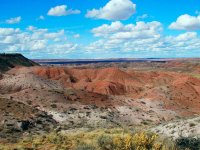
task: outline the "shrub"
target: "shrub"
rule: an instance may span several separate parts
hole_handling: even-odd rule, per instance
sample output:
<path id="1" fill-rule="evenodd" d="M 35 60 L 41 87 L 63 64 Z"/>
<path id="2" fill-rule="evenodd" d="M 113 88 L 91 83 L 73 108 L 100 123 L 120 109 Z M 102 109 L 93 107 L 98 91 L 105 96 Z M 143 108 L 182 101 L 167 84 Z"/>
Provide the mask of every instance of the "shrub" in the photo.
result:
<path id="1" fill-rule="evenodd" d="M 189 138 L 184 137 L 182 138 L 180 138 L 176 140 L 176 144 L 178 148 L 183 149 L 196 150 L 200 149 L 200 138 L 195 138 L 187 137 Z"/>
<path id="2" fill-rule="evenodd" d="M 118 136 L 117 136 L 113 139 L 114 147 L 115 150 L 128 150 L 132 149 L 132 136 L 130 135 L 126 135 L 122 137 Z"/>
<path id="3" fill-rule="evenodd" d="M 51 108 L 57 108 L 57 105 L 55 104 L 51 104 Z"/>
<path id="4" fill-rule="evenodd" d="M 194 123 L 190 123 L 189 126 L 192 127 L 196 126 L 196 124 Z"/>
<path id="5" fill-rule="evenodd" d="M 95 146 L 84 143 L 82 143 L 78 145 L 76 149 L 77 150 L 96 150 L 96 147 Z"/>
<path id="6" fill-rule="evenodd" d="M 162 148 L 162 145 L 157 143 L 156 142 L 157 137 L 158 139 L 158 135 L 154 134 L 148 134 L 144 132 L 140 132 L 142 133 L 136 133 L 133 137 L 133 147 L 137 149 L 142 149 L 146 150 L 150 149 L 154 149 L 158 150 Z"/>
<path id="7" fill-rule="evenodd" d="M 3 149 L 1 144 L 0 143 L 0 148 L 3 150 L 7 148 L 8 149 L 18 149 L 20 146 L 20 149 L 35 149 L 33 150 L 47 149 L 52 150 L 50 149 L 61 150 L 175 150 L 175 148 L 170 147 L 170 145 L 160 141 L 160 139 L 158 135 L 144 132 L 134 133 L 130 133 L 132 132 L 128 130 L 118 129 L 100 129 L 91 131 L 83 132 L 70 133 L 66 134 L 58 133 L 53 133 L 41 136 L 38 136 L 27 138 L 15 144 L 8 143 L 6 147 L 4 145 Z M 179 145 L 182 149 L 180 142 Z"/>
<path id="8" fill-rule="evenodd" d="M 97 143 L 98 141 L 98 146 L 103 150 L 109 150 L 113 149 L 113 141 L 111 136 L 105 135 L 103 135 L 99 137 Z"/>

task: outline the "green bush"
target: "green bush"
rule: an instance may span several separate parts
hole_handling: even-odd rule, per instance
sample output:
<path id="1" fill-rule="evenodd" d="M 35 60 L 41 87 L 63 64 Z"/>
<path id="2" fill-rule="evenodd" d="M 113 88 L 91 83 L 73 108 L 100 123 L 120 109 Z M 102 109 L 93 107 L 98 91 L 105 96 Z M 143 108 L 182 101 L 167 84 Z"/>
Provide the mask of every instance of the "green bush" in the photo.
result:
<path id="1" fill-rule="evenodd" d="M 113 140 L 111 136 L 107 135 L 103 135 L 99 137 L 98 140 L 98 146 L 103 150 L 109 150 L 113 149 Z"/>
<path id="2" fill-rule="evenodd" d="M 92 145 L 84 143 L 82 143 L 78 145 L 76 149 L 77 150 L 96 150 L 96 147 Z"/>
<path id="3" fill-rule="evenodd" d="M 183 149 L 196 150 L 200 150 L 200 138 L 195 138 L 187 137 L 189 138 L 182 137 L 184 138 L 180 138 L 176 140 L 176 144 L 178 148 Z"/>

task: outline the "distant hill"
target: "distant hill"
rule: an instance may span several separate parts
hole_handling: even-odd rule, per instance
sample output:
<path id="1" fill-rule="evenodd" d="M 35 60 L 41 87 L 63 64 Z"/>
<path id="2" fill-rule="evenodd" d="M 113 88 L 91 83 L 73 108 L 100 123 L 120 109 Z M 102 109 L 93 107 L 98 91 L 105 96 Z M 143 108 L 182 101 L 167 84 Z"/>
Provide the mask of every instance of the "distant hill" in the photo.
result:
<path id="1" fill-rule="evenodd" d="M 18 66 L 26 66 L 26 67 L 38 65 L 38 64 L 28 59 L 21 54 L 15 53 L 13 54 L 0 54 L 0 72 L 4 72 L 7 71 L 12 68 Z"/>

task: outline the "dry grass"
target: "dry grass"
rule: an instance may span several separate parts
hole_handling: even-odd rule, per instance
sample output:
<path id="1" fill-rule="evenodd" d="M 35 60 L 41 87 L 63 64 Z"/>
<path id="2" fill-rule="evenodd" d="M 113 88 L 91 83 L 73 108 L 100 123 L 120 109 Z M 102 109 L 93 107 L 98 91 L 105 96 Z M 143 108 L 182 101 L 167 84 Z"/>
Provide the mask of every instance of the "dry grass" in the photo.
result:
<path id="1" fill-rule="evenodd" d="M 46 135 L 34 137 L 30 137 L 18 142 L 19 143 L 12 144 L 8 144 L 8 143 L 0 146 L 0 149 L 5 150 L 9 149 L 23 150 L 27 149 L 34 150 L 171 150 L 175 149 L 173 145 L 163 141 L 161 139 L 159 136 L 153 133 L 149 133 L 141 132 L 135 133 L 129 130 L 117 129 L 99 129 L 97 130 L 85 132 L 69 133 L 53 133 Z"/>
<path id="2" fill-rule="evenodd" d="M 200 74 L 192 74 L 193 77 L 200 79 Z"/>

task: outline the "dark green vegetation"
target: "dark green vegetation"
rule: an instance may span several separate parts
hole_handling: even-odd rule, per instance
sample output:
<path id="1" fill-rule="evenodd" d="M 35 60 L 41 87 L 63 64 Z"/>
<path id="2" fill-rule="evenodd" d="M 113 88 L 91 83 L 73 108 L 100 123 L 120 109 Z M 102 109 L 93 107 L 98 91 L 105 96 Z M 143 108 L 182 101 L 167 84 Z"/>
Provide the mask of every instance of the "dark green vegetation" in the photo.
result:
<path id="1" fill-rule="evenodd" d="M 19 54 L 15 53 L 17 54 L 0 54 L 0 71 L 4 72 L 9 70 L 9 69 L 13 68 L 17 66 L 24 66 L 28 67 L 31 66 L 38 65 L 38 64 L 24 57 L 23 55 Z"/>
<path id="2" fill-rule="evenodd" d="M 198 138 L 193 138 L 187 137 L 189 138 L 182 137 L 184 138 L 180 138 L 176 140 L 176 143 L 179 148 L 182 149 L 197 150 L 199 150 L 200 148 L 200 139 Z"/>

